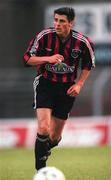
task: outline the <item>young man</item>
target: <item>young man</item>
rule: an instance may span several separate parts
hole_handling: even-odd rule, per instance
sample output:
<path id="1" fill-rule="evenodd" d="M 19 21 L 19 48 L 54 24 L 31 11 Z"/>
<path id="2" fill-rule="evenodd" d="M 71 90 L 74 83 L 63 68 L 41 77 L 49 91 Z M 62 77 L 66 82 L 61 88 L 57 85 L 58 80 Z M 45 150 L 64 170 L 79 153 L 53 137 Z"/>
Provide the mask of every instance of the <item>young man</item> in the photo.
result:
<path id="1" fill-rule="evenodd" d="M 33 66 L 37 66 L 37 71 L 38 75 L 35 79 L 34 84 L 34 108 L 36 111 L 36 115 L 38 123 L 37 134 L 35 145 L 35 159 L 36 169 L 38 170 L 41 168 L 46 166 L 46 161 L 51 152 L 51 149 L 57 145 L 60 141 L 62 136 L 62 132 L 70 111 L 72 107 L 76 97 L 79 93 L 85 82 L 90 73 L 91 68 L 95 66 L 94 60 L 94 56 L 93 47 L 91 41 L 81 33 L 72 30 L 73 24 L 74 26 L 75 13 L 74 9 L 65 7 L 54 10 L 54 27 L 46 29 L 37 34 L 35 38 L 31 42 L 24 56 L 24 61 L 29 65 Z M 81 73 L 76 81 L 79 62 L 81 62 Z"/>

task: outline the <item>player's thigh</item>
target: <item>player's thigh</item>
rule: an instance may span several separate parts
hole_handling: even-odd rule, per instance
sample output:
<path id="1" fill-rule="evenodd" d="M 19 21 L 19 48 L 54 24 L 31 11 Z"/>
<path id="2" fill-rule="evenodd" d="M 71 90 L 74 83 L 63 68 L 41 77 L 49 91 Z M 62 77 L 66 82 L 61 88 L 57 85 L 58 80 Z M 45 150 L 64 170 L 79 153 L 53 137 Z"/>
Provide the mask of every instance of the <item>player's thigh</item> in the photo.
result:
<path id="1" fill-rule="evenodd" d="M 50 123 L 50 137 L 52 140 L 56 140 L 60 139 L 61 135 L 62 137 L 62 132 L 64 128 L 66 121 L 66 119 L 64 120 L 53 116 Z"/>
<path id="2" fill-rule="evenodd" d="M 49 127 L 51 119 L 51 114 L 52 110 L 48 108 L 37 108 L 36 110 L 36 114 L 38 126 L 38 131 L 37 129 L 38 133 L 43 134 L 45 133 L 46 135 L 49 131 Z"/>

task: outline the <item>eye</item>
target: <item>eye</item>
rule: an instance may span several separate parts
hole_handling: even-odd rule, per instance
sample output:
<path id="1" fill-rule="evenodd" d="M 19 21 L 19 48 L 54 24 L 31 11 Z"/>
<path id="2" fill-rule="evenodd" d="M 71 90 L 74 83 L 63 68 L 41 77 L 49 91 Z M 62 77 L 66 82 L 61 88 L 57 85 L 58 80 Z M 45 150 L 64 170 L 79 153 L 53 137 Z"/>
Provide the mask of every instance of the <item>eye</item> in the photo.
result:
<path id="1" fill-rule="evenodd" d="M 66 21 L 62 19 L 61 18 L 60 22 L 63 23 Z"/>
<path id="2" fill-rule="evenodd" d="M 56 18 L 53 20 L 56 22 L 59 20 Z"/>

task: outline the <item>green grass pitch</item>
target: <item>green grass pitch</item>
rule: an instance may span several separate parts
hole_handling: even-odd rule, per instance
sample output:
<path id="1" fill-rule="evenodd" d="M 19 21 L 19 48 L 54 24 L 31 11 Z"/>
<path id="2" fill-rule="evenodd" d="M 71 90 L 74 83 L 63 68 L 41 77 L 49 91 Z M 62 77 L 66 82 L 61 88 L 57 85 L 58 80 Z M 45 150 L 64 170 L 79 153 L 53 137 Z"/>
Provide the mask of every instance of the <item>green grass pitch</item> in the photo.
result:
<path id="1" fill-rule="evenodd" d="M 80 148 L 56 148 L 52 151 L 52 155 L 49 159 L 47 165 L 50 166 L 54 166 L 62 170 L 63 171 L 65 175 L 67 180 L 111 180 L 111 147 L 103 146 L 105 147 L 100 147 Z M 18 149 L 0 149 L 0 180 L 32 180 L 35 173 L 34 164 L 34 154 L 32 149 L 24 149 L 20 148 Z"/>

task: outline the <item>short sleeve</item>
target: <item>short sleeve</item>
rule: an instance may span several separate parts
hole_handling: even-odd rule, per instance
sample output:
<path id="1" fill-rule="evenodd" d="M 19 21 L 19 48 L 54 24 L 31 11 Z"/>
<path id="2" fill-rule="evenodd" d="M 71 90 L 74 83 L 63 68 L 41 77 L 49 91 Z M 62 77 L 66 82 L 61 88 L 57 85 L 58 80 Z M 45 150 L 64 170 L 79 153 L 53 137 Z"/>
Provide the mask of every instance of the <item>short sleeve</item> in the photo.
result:
<path id="1" fill-rule="evenodd" d="M 95 67 L 95 59 L 94 48 L 94 44 L 90 41 L 92 40 L 86 39 L 85 46 L 83 53 L 82 61 L 81 66 L 82 69 L 86 68 L 91 69 Z"/>
<path id="2" fill-rule="evenodd" d="M 39 55 L 40 49 L 40 43 L 41 45 L 39 35 L 35 35 L 37 36 L 33 39 L 31 41 L 29 44 L 29 45 L 26 51 L 23 56 L 24 62 L 27 63 L 30 57 L 34 56 Z"/>

